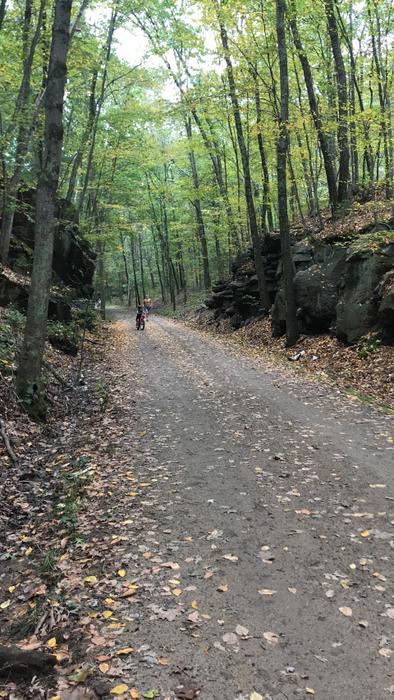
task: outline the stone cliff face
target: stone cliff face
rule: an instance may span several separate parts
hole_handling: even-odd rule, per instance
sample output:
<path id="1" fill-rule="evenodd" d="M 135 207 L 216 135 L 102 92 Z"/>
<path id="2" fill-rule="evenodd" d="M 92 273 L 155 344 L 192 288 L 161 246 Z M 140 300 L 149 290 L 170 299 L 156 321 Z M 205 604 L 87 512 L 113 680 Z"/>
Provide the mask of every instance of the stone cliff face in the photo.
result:
<path id="1" fill-rule="evenodd" d="M 58 203 L 57 217 L 60 222 L 56 229 L 54 243 L 52 286 L 49 305 L 49 318 L 67 322 L 71 317 L 71 304 L 74 299 L 91 297 L 93 290 L 93 279 L 95 268 L 95 254 L 90 244 L 80 236 L 76 211 L 63 200 Z M 0 269 L 0 305 L 14 304 L 22 313 L 26 308 L 27 304 L 34 247 L 34 191 L 20 192 L 17 211 L 14 218 L 9 259 L 9 267 Z"/>
<path id="2" fill-rule="evenodd" d="M 369 231 L 346 240 L 312 242 L 304 241 L 294 241 L 292 247 L 295 270 L 295 284 L 300 328 L 303 333 L 318 333 L 332 331 L 345 342 L 352 343 L 370 331 L 380 331 L 385 342 L 394 343 L 394 232 L 385 230 L 373 233 Z M 219 282 L 214 286 L 209 306 L 215 309 L 215 318 L 230 318 L 233 328 L 238 328 L 261 312 L 258 301 L 257 282 L 251 250 L 233 262 L 233 279 Z M 272 302 L 271 314 L 273 335 L 281 335 L 285 331 L 284 308 L 279 235 L 273 234 L 262 246 L 267 280 Z"/>
<path id="3" fill-rule="evenodd" d="M 77 214 L 74 208 L 63 200 L 59 200 L 57 215 L 59 222 L 55 232 L 53 264 L 53 283 L 67 286 L 71 291 L 73 297 L 90 297 L 93 290 L 93 279 L 95 267 L 95 254 L 89 243 L 80 236 Z M 34 245 L 34 191 L 28 191 L 20 194 L 19 206 L 15 216 L 11 242 L 10 257 L 10 267 L 22 273 L 30 273 Z"/>

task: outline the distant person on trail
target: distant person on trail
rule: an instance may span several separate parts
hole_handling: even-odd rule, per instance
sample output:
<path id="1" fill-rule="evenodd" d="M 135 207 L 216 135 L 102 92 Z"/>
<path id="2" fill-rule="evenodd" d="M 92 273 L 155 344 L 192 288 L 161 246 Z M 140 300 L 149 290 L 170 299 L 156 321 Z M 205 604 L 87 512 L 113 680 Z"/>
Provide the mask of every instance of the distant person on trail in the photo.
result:
<path id="1" fill-rule="evenodd" d="M 137 307 L 136 322 L 137 325 L 139 321 L 140 321 L 143 314 L 143 308 L 141 304 L 140 303 Z"/>
<path id="2" fill-rule="evenodd" d="M 144 303 L 144 311 L 146 318 L 147 320 L 148 318 L 150 310 L 151 312 L 152 305 L 152 301 L 148 294 L 144 298 L 143 305 Z"/>

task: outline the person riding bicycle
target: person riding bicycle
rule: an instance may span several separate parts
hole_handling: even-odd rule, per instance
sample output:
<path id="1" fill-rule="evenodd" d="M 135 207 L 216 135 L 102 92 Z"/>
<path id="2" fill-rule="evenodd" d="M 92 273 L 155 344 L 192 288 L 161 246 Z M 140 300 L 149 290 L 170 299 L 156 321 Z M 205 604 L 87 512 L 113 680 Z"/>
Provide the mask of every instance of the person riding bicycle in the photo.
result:
<path id="1" fill-rule="evenodd" d="M 144 312 L 147 320 L 152 307 L 152 301 L 148 294 L 144 297 L 143 306 L 144 304 Z"/>
<path id="2" fill-rule="evenodd" d="M 138 326 L 144 313 L 143 308 L 141 304 L 138 304 L 137 308 L 136 321 L 137 326 Z"/>

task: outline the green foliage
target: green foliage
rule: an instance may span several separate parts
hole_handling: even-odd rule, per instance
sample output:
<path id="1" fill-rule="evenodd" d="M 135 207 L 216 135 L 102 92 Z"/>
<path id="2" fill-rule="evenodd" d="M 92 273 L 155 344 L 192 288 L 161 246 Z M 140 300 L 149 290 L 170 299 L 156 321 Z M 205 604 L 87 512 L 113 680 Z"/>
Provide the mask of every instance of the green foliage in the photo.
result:
<path id="1" fill-rule="evenodd" d="M 19 312 L 16 308 L 11 305 L 4 309 L 0 324 L 0 371 L 11 372 L 16 369 L 16 360 L 21 342 L 22 334 L 26 320 L 24 315 Z"/>
<path id="2" fill-rule="evenodd" d="M 358 355 L 361 359 L 367 359 L 370 355 L 374 353 L 379 349 L 382 344 L 382 341 L 377 334 L 372 333 L 362 337 L 359 341 L 357 345 Z"/>

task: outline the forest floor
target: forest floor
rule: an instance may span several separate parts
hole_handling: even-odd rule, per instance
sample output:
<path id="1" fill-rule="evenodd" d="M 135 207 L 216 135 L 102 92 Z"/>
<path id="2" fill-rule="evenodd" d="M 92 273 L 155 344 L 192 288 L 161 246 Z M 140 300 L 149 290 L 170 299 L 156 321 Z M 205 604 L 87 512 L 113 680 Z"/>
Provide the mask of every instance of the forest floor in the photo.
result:
<path id="1" fill-rule="evenodd" d="M 95 350 L 85 371 L 86 391 L 79 390 L 80 410 L 69 410 L 52 430 L 31 436 L 30 469 L 16 491 L 12 489 L 13 468 L 2 462 L 9 491 L 5 490 L 7 539 L 0 560 L 0 624 L 7 641 L 19 636 L 20 647 L 53 650 L 58 660 L 55 676 L 24 683 L 0 682 L 0 698 L 75 700 L 86 698 L 158 698 L 162 700 L 280 700 L 314 697 L 324 700 L 383 700 L 394 694 L 394 597 L 392 564 L 394 543 L 394 418 L 346 396 L 339 388 L 315 382 L 263 357 L 252 357 L 222 340 L 164 318 L 152 317 L 144 332 L 135 332 L 133 316 L 118 310 L 106 333 L 106 345 Z M 29 446 L 25 444 L 24 461 L 29 459 Z"/>
<path id="2" fill-rule="evenodd" d="M 180 309 L 178 315 L 189 327 L 208 332 L 226 343 L 232 345 L 251 357 L 287 366 L 298 373 L 336 385 L 364 401 L 378 404 L 384 410 L 394 412 L 394 347 L 381 344 L 374 334 L 365 337 L 357 344 L 350 346 L 343 343 L 334 336 L 326 334 L 316 335 L 302 335 L 297 343 L 291 348 L 286 348 L 283 337 L 273 338 L 270 318 L 255 319 L 238 330 L 234 330 L 228 320 L 215 321 L 211 310 L 204 310 L 197 312 L 193 309 L 186 309 L 183 315 Z"/>

